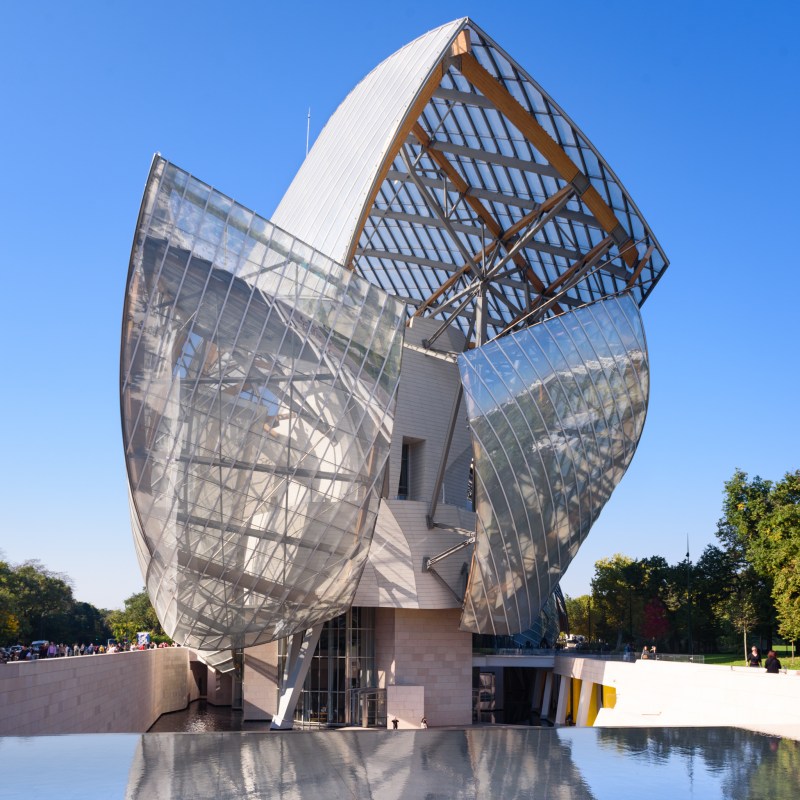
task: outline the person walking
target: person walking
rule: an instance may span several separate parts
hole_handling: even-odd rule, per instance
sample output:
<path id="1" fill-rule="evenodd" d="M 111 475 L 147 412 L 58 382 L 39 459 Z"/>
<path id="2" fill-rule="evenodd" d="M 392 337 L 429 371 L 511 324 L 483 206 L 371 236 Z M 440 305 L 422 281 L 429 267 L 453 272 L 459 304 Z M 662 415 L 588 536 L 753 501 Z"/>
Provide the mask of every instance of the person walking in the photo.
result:
<path id="1" fill-rule="evenodd" d="M 754 644 L 751 648 L 750 656 L 749 654 L 748 659 L 748 667 L 761 667 L 761 660 L 759 652 L 757 647 Z"/>

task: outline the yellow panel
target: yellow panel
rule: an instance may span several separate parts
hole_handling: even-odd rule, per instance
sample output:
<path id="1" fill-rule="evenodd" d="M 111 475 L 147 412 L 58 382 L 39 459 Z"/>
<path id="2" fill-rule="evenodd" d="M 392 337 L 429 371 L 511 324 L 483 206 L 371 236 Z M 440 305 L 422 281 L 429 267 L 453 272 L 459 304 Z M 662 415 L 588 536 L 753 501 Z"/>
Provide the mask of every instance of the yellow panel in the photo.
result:
<path id="1" fill-rule="evenodd" d="M 582 679 L 572 678 L 571 680 L 570 695 L 570 703 L 567 712 L 567 718 L 572 720 L 570 724 L 574 725 L 577 719 L 580 697 L 582 683 Z"/>
<path id="2" fill-rule="evenodd" d="M 598 712 L 598 707 L 599 685 L 593 685 L 591 694 L 589 707 L 586 722 L 587 726 L 592 726 L 596 719 Z"/>
<path id="3" fill-rule="evenodd" d="M 616 704 L 616 688 L 607 686 L 603 685 L 603 706 L 606 708 L 614 708 Z"/>

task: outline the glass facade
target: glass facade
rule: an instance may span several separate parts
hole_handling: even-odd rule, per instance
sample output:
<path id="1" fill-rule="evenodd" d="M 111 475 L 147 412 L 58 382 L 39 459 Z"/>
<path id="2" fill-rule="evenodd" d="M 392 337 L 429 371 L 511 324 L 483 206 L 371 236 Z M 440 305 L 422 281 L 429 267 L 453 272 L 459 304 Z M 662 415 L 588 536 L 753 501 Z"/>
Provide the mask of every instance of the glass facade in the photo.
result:
<path id="1" fill-rule="evenodd" d="M 288 635 L 343 613 L 350 606 L 371 540 L 391 435 L 402 340 L 403 308 L 399 301 L 157 156 L 147 186 L 133 251 L 123 325 L 121 384 L 123 431 L 137 553 L 150 596 L 166 631 L 181 643 L 207 650 L 246 647 Z"/>
<path id="2" fill-rule="evenodd" d="M 649 393 L 649 371 L 645 339 L 638 308 L 629 294 L 604 300 L 544 322 L 459 356 L 475 456 L 477 531 L 461 626 L 476 633 L 514 634 L 533 627 L 542 608 L 631 461 L 643 429 Z"/>
<path id="3" fill-rule="evenodd" d="M 295 711 L 295 719 L 300 727 L 339 726 L 350 724 L 374 726 L 381 710 L 376 705 L 376 693 L 374 608 L 352 607 L 349 611 L 325 623 Z M 287 640 L 281 640 L 279 646 L 281 674 L 285 663 Z M 383 721 L 385 727 L 385 707 L 383 707 Z"/>
<path id="4" fill-rule="evenodd" d="M 561 632 L 569 631 L 569 623 L 566 611 L 565 598 L 559 585 L 547 599 L 538 617 L 530 628 L 519 633 L 509 635 L 473 633 L 473 650 L 477 652 L 526 649 L 549 649 L 554 647 Z"/>

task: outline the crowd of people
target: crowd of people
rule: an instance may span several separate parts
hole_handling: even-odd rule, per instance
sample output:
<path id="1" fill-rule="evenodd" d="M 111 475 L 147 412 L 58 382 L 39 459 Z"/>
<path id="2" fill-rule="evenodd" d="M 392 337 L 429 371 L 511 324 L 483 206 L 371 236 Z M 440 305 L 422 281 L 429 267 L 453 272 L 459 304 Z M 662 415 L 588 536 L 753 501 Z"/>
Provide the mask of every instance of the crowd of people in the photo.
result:
<path id="1" fill-rule="evenodd" d="M 171 646 L 166 643 L 157 644 L 153 642 L 147 644 L 134 642 L 126 643 L 111 642 L 107 645 L 90 643 L 79 643 L 67 644 L 48 641 L 37 641 L 27 646 L 20 645 L 9 648 L 0 648 L 0 662 L 15 661 L 22 661 L 112 653 L 161 648 Z"/>

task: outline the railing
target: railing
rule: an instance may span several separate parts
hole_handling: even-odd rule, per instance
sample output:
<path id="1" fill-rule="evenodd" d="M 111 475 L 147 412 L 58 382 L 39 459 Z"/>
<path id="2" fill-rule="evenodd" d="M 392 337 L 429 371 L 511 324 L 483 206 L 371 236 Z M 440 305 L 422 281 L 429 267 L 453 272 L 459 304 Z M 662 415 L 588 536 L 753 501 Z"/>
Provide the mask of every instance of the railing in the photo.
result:
<path id="1" fill-rule="evenodd" d="M 551 656 L 556 652 L 554 649 L 526 647 L 520 648 L 495 648 L 477 647 L 472 650 L 474 656 L 487 655 L 514 656 Z"/>
<path id="2" fill-rule="evenodd" d="M 556 656 L 564 656 L 595 659 L 600 660 L 631 662 L 642 660 L 648 660 L 705 664 L 705 657 L 701 654 L 675 654 L 663 653 L 649 654 L 645 659 L 638 653 L 605 652 L 577 649 L 560 649 L 556 652 Z"/>

